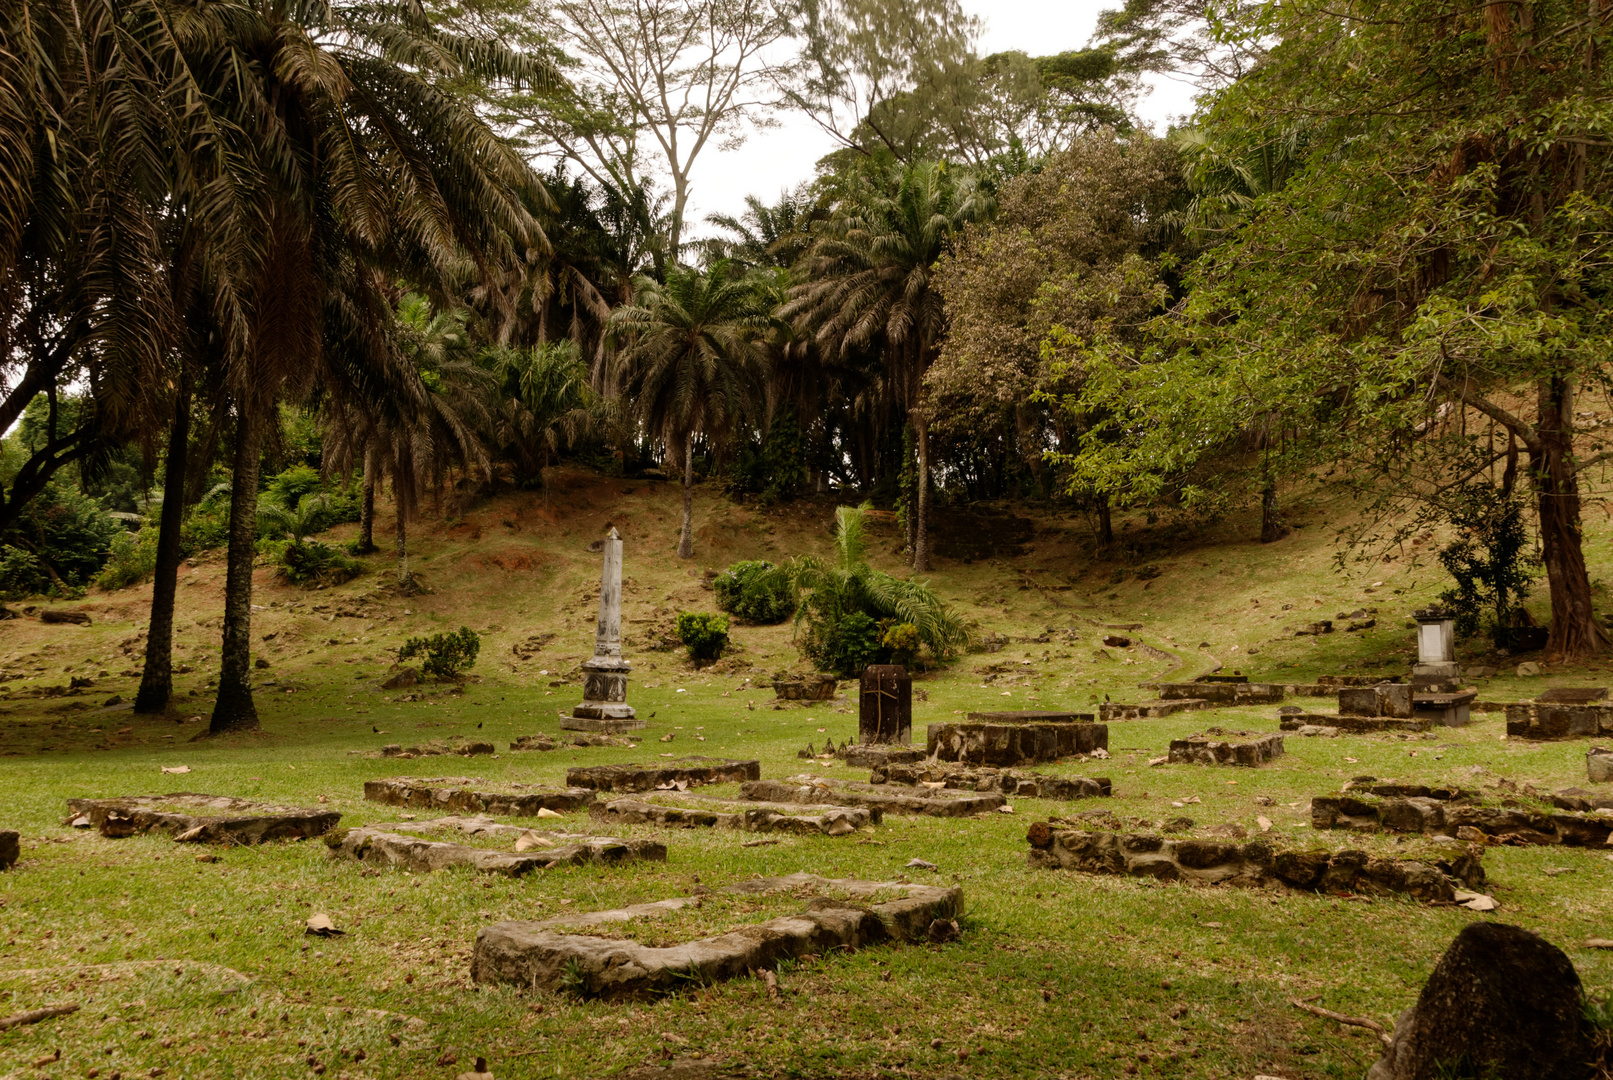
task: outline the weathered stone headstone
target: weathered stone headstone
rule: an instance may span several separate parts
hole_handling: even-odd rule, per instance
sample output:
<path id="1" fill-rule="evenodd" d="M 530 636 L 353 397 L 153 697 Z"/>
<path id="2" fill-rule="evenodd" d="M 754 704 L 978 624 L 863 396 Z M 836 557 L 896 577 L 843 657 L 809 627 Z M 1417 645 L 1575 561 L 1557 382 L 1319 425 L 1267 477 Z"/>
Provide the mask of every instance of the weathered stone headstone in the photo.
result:
<path id="1" fill-rule="evenodd" d="M 911 743 L 912 711 L 912 679 L 905 667 L 898 665 L 870 665 L 862 672 L 859 705 L 859 742 L 863 744 L 892 743 L 906 745 Z"/>
<path id="2" fill-rule="evenodd" d="M 1595 783 L 1604 783 L 1613 781 L 1613 749 L 1594 747 L 1587 752 L 1587 772 L 1589 781 Z"/>
<path id="3" fill-rule="evenodd" d="M 1573 964 L 1561 950 L 1525 929 L 1500 923 L 1478 922 L 1464 927 L 1435 967 L 1413 1007 L 1399 1016 L 1390 1045 L 1367 1073 L 1368 1080 L 1432 1080 L 1458 1064 L 1465 1075 L 1505 1077 L 1509 1080 L 1549 1080 L 1586 1075 L 1585 1063 L 1590 1057 L 1582 1019 L 1582 986 Z"/>
<path id="4" fill-rule="evenodd" d="M 20 857 L 20 833 L 15 830 L 0 830 L 0 870 L 8 869 L 17 863 Z"/>
<path id="5" fill-rule="evenodd" d="M 628 674 L 632 665 L 621 656 L 621 630 L 622 540 L 613 526 L 603 542 L 603 561 L 594 656 L 581 666 L 584 673 L 584 700 L 573 708 L 572 716 L 561 719 L 560 726 L 570 730 L 614 732 L 646 728 L 646 722 L 636 718 L 635 710 L 626 703 Z"/>

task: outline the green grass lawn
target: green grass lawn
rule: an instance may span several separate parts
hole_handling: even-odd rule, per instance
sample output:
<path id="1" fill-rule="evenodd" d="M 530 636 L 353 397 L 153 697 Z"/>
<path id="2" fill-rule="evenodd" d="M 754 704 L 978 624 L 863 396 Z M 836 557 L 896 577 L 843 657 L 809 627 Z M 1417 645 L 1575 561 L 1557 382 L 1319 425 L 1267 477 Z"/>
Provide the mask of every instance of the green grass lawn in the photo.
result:
<path id="1" fill-rule="evenodd" d="M 52 711 L 133 688 L 126 642 L 142 628 L 144 591 L 90 598 L 97 622 L 88 628 L 0 622 L 0 662 L 9 677 L 0 728 L 0 825 L 23 831 L 23 862 L 0 877 L 0 1014 L 77 1001 L 79 1013 L 0 1033 L 0 1076 L 453 1077 L 481 1054 L 498 1077 L 597 1077 L 673 1057 L 698 1057 L 775 1076 L 1359 1077 L 1378 1053 L 1374 1036 L 1299 1012 L 1289 998 L 1386 1021 L 1412 1001 L 1440 953 L 1467 922 L 1492 917 L 1536 931 L 1566 949 L 1593 992 L 1613 986 L 1608 958 L 1578 946 L 1587 937 L 1612 937 L 1613 862 L 1600 850 L 1505 847 L 1485 855 L 1496 913 L 1402 902 L 1187 887 L 1027 869 L 1025 829 L 1039 818 L 1102 806 L 1137 828 L 1186 814 L 1201 828 L 1271 818 L 1273 836 L 1296 845 L 1420 851 L 1391 837 L 1309 832 L 1308 800 L 1360 775 L 1478 787 L 1505 778 L 1553 789 L 1584 783 L 1584 744 L 1505 741 L 1500 713 L 1430 736 L 1287 739 L 1287 755 L 1262 770 L 1146 764 L 1174 738 L 1210 727 L 1275 731 L 1276 707 L 1219 710 L 1110 725 L 1111 761 L 1057 764 L 1050 771 L 1113 777 L 1115 797 L 1076 804 L 1013 799 L 1014 813 L 963 819 L 888 817 L 872 836 L 792 837 L 754 848 L 743 831 L 632 829 L 667 841 L 668 862 L 560 869 L 515 880 L 458 871 L 412 876 L 334 860 L 318 840 L 222 850 L 218 863 L 166 838 L 107 839 L 62 825 L 67 797 L 194 791 L 340 809 L 344 826 L 397 820 L 405 810 L 362 801 L 363 780 L 402 775 L 561 784 L 567 766 L 700 755 L 760 758 L 764 778 L 807 772 L 863 780 L 867 772 L 798 759 L 799 748 L 855 734 L 854 698 L 774 710 L 768 675 L 796 662 L 788 627 L 735 629 L 735 658 L 703 673 L 634 639 L 659 611 L 711 606 L 695 570 L 630 546 L 674 520 L 672 496 L 615 516 L 628 535 L 630 700 L 651 723 L 642 747 L 508 753 L 510 738 L 547 730 L 580 689 L 562 679 L 591 645 L 592 522 L 526 523 L 520 539 L 422 537 L 430 596 L 404 599 L 377 591 L 374 576 L 320 594 L 262 583 L 259 637 L 267 632 L 262 734 L 191 742 L 204 715 L 220 568 L 204 563 L 183 587 L 181 706 L 171 719 L 136 719 L 125 711 Z M 1403 621 L 1439 584 L 1425 568 L 1387 566 L 1374 578 L 1333 576 L 1320 534 L 1272 545 L 1210 546 L 1162 558 L 1162 577 L 1116 583 L 1051 540 L 1018 559 L 941 566 L 935 582 L 984 628 L 1014 637 L 1000 653 L 972 654 L 918 682 L 914 730 L 968 711 L 1150 699 L 1137 682 L 1224 665 L 1288 683 L 1339 670 L 1404 670 L 1413 638 Z M 648 901 L 794 872 L 961 884 L 968 909 L 961 941 L 941 946 L 890 946 L 785 966 L 775 999 L 760 979 L 739 979 L 651 1003 L 607 1004 L 467 982 L 474 934 L 489 923 Z M 481 679 L 458 693 L 427 684 L 412 702 L 376 688 L 388 653 L 405 635 L 468 623 L 485 633 Z M 768 552 L 781 543 L 744 511 L 702 501 L 707 565 Z M 381 760 L 367 751 L 458 735 L 495 742 L 499 757 Z M 1606 681 L 1600 665 L 1483 683 L 1482 697 L 1515 701 L 1549 683 Z M 1360 607 L 1379 607 L 1376 629 L 1296 639 L 1289 626 Z M 1102 623 L 1141 622 L 1140 642 L 1182 657 L 1182 666 L 1136 647 L 1097 654 Z M 689 928 L 701 934 L 789 909 L 775 900 L 728 905 Z M 73 674 L 93 679 L 92 699 L 24 696 Z M 304 936 L 304 919 L 322 911 L 348 932 L 335 940 Z M 360 623 L 308 609 L 357 601 L 371 605 Z M 584 813 L 530 824 L 596 832 Z M 526 660 L 511 647 L 540 632 L 557 636 Z M 490 571 L 496 552 L 529 551 L 516 570 Z M 1025 570 L 1070 589 L 1018 588 Z M 822 542 L 821 523 L 795 535 L 802 547 Z M 905 869 L 913 857 L 937 864 L 936 872 Z"/>

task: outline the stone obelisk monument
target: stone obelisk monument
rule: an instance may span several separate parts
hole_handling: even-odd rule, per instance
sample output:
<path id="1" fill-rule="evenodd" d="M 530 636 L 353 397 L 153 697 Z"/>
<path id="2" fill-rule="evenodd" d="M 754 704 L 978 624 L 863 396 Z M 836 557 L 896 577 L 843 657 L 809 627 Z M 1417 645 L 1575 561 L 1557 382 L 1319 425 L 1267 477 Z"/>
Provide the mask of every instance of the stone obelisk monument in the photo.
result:
<path id="1" fill-rule="evenodd" d="M 646 728 L 646 722 L 636 718 L 634 709 L 626 703 L 627 678 L 632 665 L 621 656 L 621 612 L 622 542 L 614 526 L 604 541 L 599 607 L 594 656 L 584 664 L 584 701 L 573 708 L 573 716 L 562 718 L 560 725 L 564 729 L 611 733 Z"/>

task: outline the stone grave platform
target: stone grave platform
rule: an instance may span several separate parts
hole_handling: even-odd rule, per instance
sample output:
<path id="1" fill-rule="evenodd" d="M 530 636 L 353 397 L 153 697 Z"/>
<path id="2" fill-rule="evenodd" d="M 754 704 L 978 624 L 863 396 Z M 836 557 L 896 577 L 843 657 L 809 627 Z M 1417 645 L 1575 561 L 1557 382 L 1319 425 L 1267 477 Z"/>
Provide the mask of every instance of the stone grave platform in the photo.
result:
<path id="1" fill-rule="evenodd" d="M 384 758 L 413 759 L 422 757 L 456 755 L 461 756 L 492 755 L 497 751 L 495 745 L 489 741 L 452 739 L 448 740 L 438 740 L 416 745 L 388 744 L 372 755 Z"/>
<path id="2" fill-rule="evenodd" d="M 505 851 L 426 839 L 412 833 L 444 826 L 442 822 L 375 824 L 331 833 L 324 838 L 334 858 L 414 872 L 430 872 L 464 866 L 478 872 L 516 877 L 562 865 L 613 864 L 647 860 L 665 862 L 667 854 L 666 845 L 654 840 L 539 833 L 508 826 L 469 830 L 480 836 L 508 830 L 512 845 L 524 838 L 525 851 Z"/>
<path id="3" fill-rule="evenodd" d="M 245 845 L 285 839 L 294 840 L 324 835 L 336 826 L 341 816 L 338 811 L 280 806 L 231 797 L 192 793 L 174 793 L 166 795 L 111 798 L 76 798 L 67 800 L 69 814 L 66 823 L 81 827 L 95 827 L 104 837 L 119 838 L 153 831 L 171 833 L 176 841 Z"/>
<path id="4" fill-rule="evenodd" d="M 1613 735 L 1613 703 L 1588 702 L 1584 703 L 1556 703 L 1535 701 L 1507 705 L 1505 709 L 1507 736 L 1536 741 L 1551 741 Z"/>
<path id="5" fill-rule="evenodd" d="M 837 681 L 833 676 L 822 674 L 774 678 L 772 683 L 777 700 L 786 700 L 824 701 L 833 699 L 837 689 Z"/>
<path id="6" fill-rule="evenodd" d="M 1210 707 L 1279 704 L 1286 694 L 1282 684 L 1226 681 L 1195 681 L 1184 683 L 1157 683 L 1157 691 L 1162 700 L 1202 699 L 1212 703 Z"/>
<path id="7" fill-rule="evenodd" d="M 1108 749 L 1108 728 L 1105 724 L 1076 721 L 1004 723 L 972 722 L 929 724 L 927 734 L 927 754 L 940 760 L 1008 767 L 1055 760 L 1061 757 L 1090 753 L 1096 749 Z"/>
<path id="8" fill-rule="evenodd" d="M 509 816 L 535 816 L 542 810 L 565 813 L 587 808 L 596 798 L 594 790 L 583 788 L 556 790 L 519 783 L 506 783 L 504 791 L 477 790 L 474 786 L 482 782 L 478 778 L 401 778 L 367 781 L 364 785 L 364 799 L 394 806 Z"/>
<path id="9" fill-rule="evenodd" d="M 543 733 L 521 736 L 509 743 L 509 749 L 513 752 L 536 751 L 551 751 L 562 749 L 601 747 L 634 748 L 637 744 L 627 739 L 608 734 L 584 733 L 563 735 L 557 738 Z"/>
<path id="10" fill-rule="evenodd" d="M 660 789 L 756 780 L 760 778 L 760 764 L 758 760 L 743 761 L 702 757 L 690 757 L 660 765 L 621 764 L 571 768 L 567 770 L 566 781 L 569 787 L 628 793 Z"/>
<path id="11" fill-rule="evenodd" d="M 1279 717 L 1279 730 L 1285 732 L 1297 732 L 1306 727 L 1325 727 L 1352 734 L 1367 734 L 1389 732 L 1427 732 L 1433 724 L 1430 720 L 1423 718 L 1366 717 L 1313 713 L 1296 713 Z"/>
<path id="12" fill-rule="evenodd" d="M 1588 782 L 1597 783 L 1613 782 L 1613 749 L 1598 747 L 1592 747 L 1587 751 L 1586 760 Z"/>
<path id="13" fill-rule="evenodd" d="M 677 828 L 701 828 L 730 829 L 759 833 L 786 833 L 804 835 L 844 836 L 877 824 L 883 819 L 881 809 L 778 804 L 762 806 L 714 801 L 712 808 L 671 805 L 651 799 L 623 798 L 593 804 L 589 814 L 595 820 L 614 825 L 648 824 Z"/>
<path id="14" fill-rule="evenodd" d="M 1067 800 L 1111 796 L 1112 788 L 1110 778 L 1058 777 L 1009 769 L 977 768 L 955 763 L 926 761 L 914 764 L 891 764 L 873 769 L 869 783 L 972 791 L 999 792 L 1011 796 Z"/>
<path id="15" fill-rule="evenodd" d="M 559 717 L 558 725 L 561 729 L 589 733 L 614 735 L 630 731 L 645 730 L 648 726 L 647 719 L 636 717 L 588 717 L 573 715 Z"/>
<path id="16" fill-rule="evenodd" d="M 1549 687 L 1534 699 L 1536 704 L 1591 704 L 1606 701 L 1608 697 L 1608 687 Z"/>
<path id="17" fill-rule="evenodd" d="M 1097 718 L 1094 713 L 1056 710 L 1008 710 L 970 712 L 965 716 L 968 721 L 974 723 L 999 724 L 1054 723 L 1093 723 Z"/>
<path id="18" fill-rule="evenodd" d="M 836 756 L 842 759 L 848 766 L 877 768 L 888 764 L 909 763 L 925 760 L 926 752 L 913 747 L 884 744 L 867 744 L 849 743 L 837 749 Z"/>
<path id="19" fill-rule="evenodd" d="M 21 852 L 20 833 L 16 830 L 0 830 L 0 870 L 9 869 L 19 861 Z"/>
<path id="20" fill-rule="evenodd" d="M 742 784 L 741 793 L 746 800 L 787 804 L 848 806 L 879 810 L 888 814 L 914 814 L 943 817 L 961 817 L 994 810 L 1006 804 L 1006 798 L 1000 793 L 967 792 L 944 789 L 923 789 L 923 795 L 892 792 L 889 785 L 878 785 L 799 775 L 783 780 L 759 780 Z"/>
<path id="21" fill-rule="evenodd" d="M 754 894 L 785 892 L 816 896 L 800 914 L 773 919 L 728 933 L 659 948 L 616 937 L 598 937 L 579 932 L 589 926 L 624 924 L 665 915 L 699 903 L 698 897 L 686 897 L 606 911 L 578 914 L 540 922 L 504 921 L 479 931 L 474 945 L 470 975 L 474 982 L 512 984 L 526 988 L 569 991 L 580 997 L 616 1000 L 651 998 L 692 986 L 746 976 L 759 969 L 772 969 L 778 961 L 843 949 L 849 951 L 892 942 L 930 941 L 931 926 L 955 919 L 962 909 L 961 888 L 861 881 L 853 879 L 827 880 L 803 873 L 787 877 L 743 882 L 727 891 Z M 900 897 L 878 903 L 869 902 L 894 891 Z"/>
<path id="22" fill-rule="evenodd" d="M 1453 858 L 1378 858 L 1361 851 L 1283 850 L 1262 839 L 1242 843 L 1166 838 L 1155 834 L 1057 829 L 1043 821 L 1031 825 L 1029 863 L 1033 867 L 1148 878 L 1196 884 L 1286 888 L 1290 890 L 1328 894 L 1355 893 L 1405 895 L 1421 900 L 1451 902 L 1456 889 L 1478 889 L 1484 881 L 1479 848 L 1475 845 Z"/>
<path id="23" fill-rule="evenodd" d="M 1099 705 L 1099 719 L 1104 722 L 1138 719 L 1152 719 L 1163 718 L 1180 712 L 1195 711 L 1215 707 L 1215 703 L 1203 698 L 1183 698 L 1141 703 L 1104 702 Z"/>
<path id="24" fill-rule="evenodd" d="M 1613 818 L 1593 813 L 1535 811 L 1518 807 L 1484 805 L 1477 793 L 1461 789 L 1392 784 L 1370 784 L 1352 788 L 1339 796 L 1316 796 L 1311 802 L 1311 824 L 1314 829 L 1341 829 L 1449 835 L 1456 838 L 1534 845 L 1560 845 L 1574 847 L 1605 847 L 1613 830 Z"/>
<path id="25" fill-rule="evenodd" d="M 1284 754 L 1284 740 L 1281 734 L 1228 731 L 1213 727 L 1206 732 L 1170 741 L 1168 753 L 1168 764 L 1200 764 L 1246 766 L 1254 767 L 1271 761 Z"/>

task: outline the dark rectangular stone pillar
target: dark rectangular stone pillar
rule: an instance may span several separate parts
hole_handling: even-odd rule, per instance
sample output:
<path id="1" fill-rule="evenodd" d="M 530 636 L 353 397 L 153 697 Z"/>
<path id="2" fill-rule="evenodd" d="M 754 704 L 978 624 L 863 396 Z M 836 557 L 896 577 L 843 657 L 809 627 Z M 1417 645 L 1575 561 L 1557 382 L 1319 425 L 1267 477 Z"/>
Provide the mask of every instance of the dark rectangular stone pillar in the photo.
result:
<path id="1" fill-rule="evenodd" d="M 859 707 L 859 744 L 888 743 L 911 744 L 912 702 L 911 676 L 902 665 L 869 665 L 862 674 Z"/>

